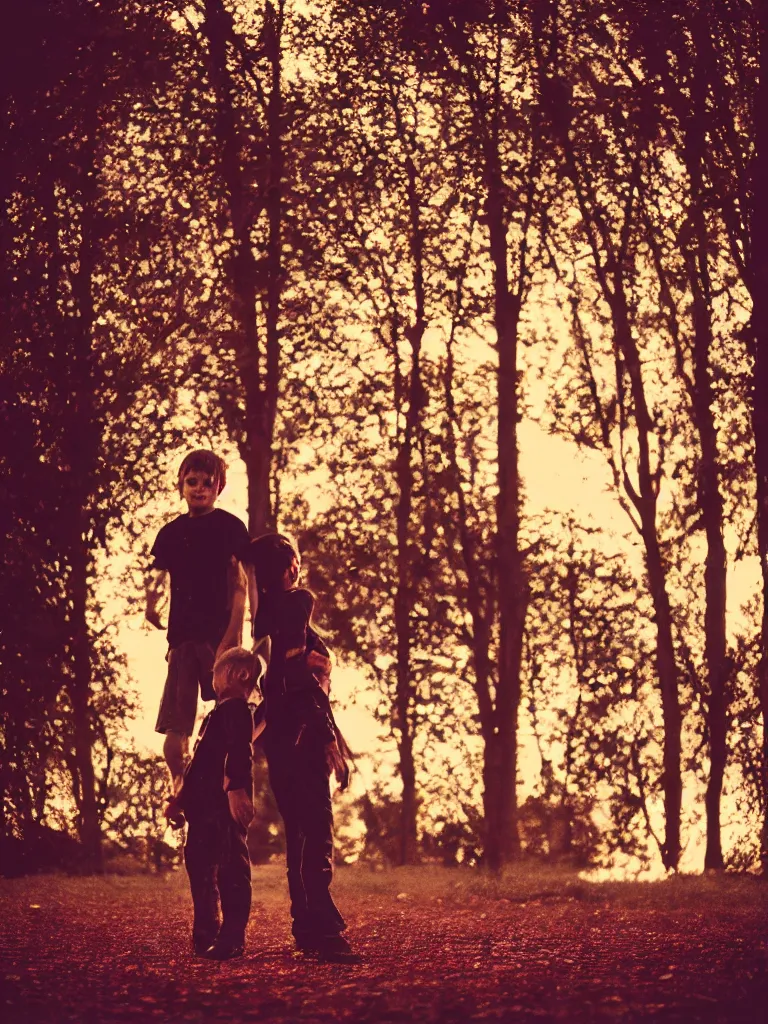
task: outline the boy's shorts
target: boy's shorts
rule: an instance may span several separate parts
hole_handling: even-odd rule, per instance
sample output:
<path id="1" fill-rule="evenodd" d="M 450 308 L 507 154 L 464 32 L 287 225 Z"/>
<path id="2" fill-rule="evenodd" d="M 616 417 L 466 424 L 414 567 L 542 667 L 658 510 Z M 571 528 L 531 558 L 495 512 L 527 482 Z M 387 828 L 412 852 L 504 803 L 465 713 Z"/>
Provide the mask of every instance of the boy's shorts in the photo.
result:
<path id="1" fill-rule="evenodd" d="M 197 713 L 198 691 L 204 700 L 214 700 L 215 696 L 212 684 L 212 672 L 215 654 L 213 646 L 208 643 L 186 642 L 168 651 L 168 673 L 161 701 L 155 732 L 164 734 L 172 732 L 191 737 L 194 728 Z"/>

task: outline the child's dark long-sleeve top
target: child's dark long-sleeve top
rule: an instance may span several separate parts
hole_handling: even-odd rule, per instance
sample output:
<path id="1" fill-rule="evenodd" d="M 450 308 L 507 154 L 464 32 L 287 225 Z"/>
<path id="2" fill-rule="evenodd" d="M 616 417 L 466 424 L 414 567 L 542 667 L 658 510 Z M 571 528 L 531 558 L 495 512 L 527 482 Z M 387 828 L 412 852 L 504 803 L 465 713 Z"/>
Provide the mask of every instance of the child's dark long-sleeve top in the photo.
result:
<path id="1" fill-rule="evenodd" d="M 252 708 L 243 697 L 232 697 L 218 703 L 203 721 L 192 758 L 185 772 L 179 802 L 189 820 L 197 818 L 211 818 L 229 814 L 227 792 L 242 789 L 250 795 L 252 791 L 252 742 L 254 721 Z"/>
<path id="2" fill-rule="evenodd" d="M 334 724 L 328 697 L 307 664 L 307 655 L 313 650 L 328 657 L 328 649 L 310 623 L 314 600 L 309 590 L 293 589 L 272 597 L 267 605 L 259 607 L 253 626 L 253 636 L 258 639 L 268 635 L 271 639 L 271 654 L 264 685 L 268 730 L 299 736 L 305 732 L 324 744 L 335 740 Z"/>

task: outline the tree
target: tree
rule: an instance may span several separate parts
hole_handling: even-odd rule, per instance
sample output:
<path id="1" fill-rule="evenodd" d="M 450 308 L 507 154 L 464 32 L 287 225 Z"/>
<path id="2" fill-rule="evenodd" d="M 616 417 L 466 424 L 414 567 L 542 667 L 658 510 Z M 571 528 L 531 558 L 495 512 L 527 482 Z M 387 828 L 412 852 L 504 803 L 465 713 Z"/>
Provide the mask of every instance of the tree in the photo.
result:
<path id="1" fill-rule="evenodd" d="M 444 262 L 440 247 L 450 243 L 444 219 L 456 204 L 456 162 L 446 144 L 445 122 L 450 109 L 433 77 L 404 57 L 397 43 L 397 17 L 390 12 L 356 12 L 357 5 L 337 5 L 319 73 L 328 79 L 329 105 L 310 121 L 309 149 L 332 178 L 323 190 L 324 209 L 306 209 L 318 246 L 325 246 L 329 258 L 320 271 L 340 292 L 338 306 L 320 314 L 320 334 L 334 334 L 325 324 L 337 320 L 339 333 L 350 328 L 354 317 L 366 341 L 358 342 L 354 370 L 371 376 L 361 386 L 357 406 L 368 406 L 368 422 L 378 415 L 378 423 L 367 428 L 380 430 L 391 467 L 370 477 L 373 493 L 394 495 L 386 516 L 392 529 L 394 646 L 391 723 L 397 741 L 402 785 L 400 862 L 412 862 L 417 854 L 417 759 L 415 753 L 420 696 L 419 642 L 431 632 L 422 620 L 429 587 L 436 510 L 427 492 L 430 468 L 425 461 L 431 410 L 429 364 L 425 351 L 428 328 L 444 315 L 446 286 L 439 273 Z M 384 526 L 377 518 L 369 527 L 378 532 Z M 378 393 L 371 409 L 371 392 Z M 341 351 L 336 361 L 347 362 Z"/>
<path id="2" fill-rule="evenodd" d="M 768 409 L 763 397 L 768 391 L 768 297 L 766 286 L 768 279 L 768 257 L 764 241 L 768 227 L 768 198 L 762 185 L 768 173 L 768 130 L 760 113 L 768 100 L 768 6 L 764 0 L 759 0 L 755 5 L 756 20 L 754 29 L 759 57 L 758 86 L 752 105 L 756 144 L 749 170 L 750 198 L 748 221 L 750 243 L 747 278 L 753 305 L 752 320 L 755 348 L 754 380 L 752 394 L 752 418 L 755 441 L 755 463 L 757 486 L 758 551 L 761 563 L 763 600 L 761 658 L 758 668 L 758 679 L 763 730 L 762 777 L 764 808 L 761 853 L 764 874 L 768 874 L 768 803 L 764 797 L 768 792 Z"/>
<path id="3" fill-rule="evenodd" d="M 597 295 L 604 305 L 598 315 L 610 337 L 614 377 L 610 392 L 600 395 L 601 372 L 594 364 L 591 335 L 579 316 L 586 300 L 576 279 L 572 300 L 574 338 L 579 351 L 584 402 L 591 424 L 584 432 L 585 440 L 606 453 L 620 499 L 642 540 L 649 590 L 653 601 L 657 640 L 656 663 L 664 716 L 664 759 L 663 780 L 666 827 L 662 856 L 665 867 L 676 868 L 681 850 L 681 708 L 666 560 L 661 543 L 658 504 L 664 469 L 665 428 L 649 387 L 647 366 L 639 342 L 640 296 L 634 285 L 641 241 L 641 179 L 650 141 L 642 121 L 630 122 L 629 103 L 616 101 L 631 87 L 623 81 L 620 86 L 593 73 L 588 61 L 579 62 L 572 48 L 579 38 L 573 22 L 560 23 L 556 4 L 548 28 L 548 70 L 544 73 L 541 88 L 550 125 L 562 153 L 563 170 L 573 190 L 582 236 L 591 258 Z M 581 76 L 583 88 L 574 87 Z"/>
<path id="4" fill-rule="evenodd" d="M 241 415 L 227 392 L 222 392 L 230 428 L 247 468 L 249 485 L 249 529 L 256 536 L 274 523 L 270 500 L 270 481 L 274 427 L 277 408 L 280 366 L 279 317 L 284 277 L 282 250 L 284 172 L 283 167 L 282 33 L 285 21 L 285 3 L 265 3 L 256 47 L 235 27 L 235 20 L 221 0 L 205 0 L 201 31 L 207 42 L 208 69 L 216 100 L 214 135 L 216 140 L 218 168 L 225 191 L 231 237 L 225 262 L 231 289 L 235 365 L 245 402 Z M 258 114 L 235 100 L 242 87 L 257 96 Z M 262 214 L 267 216 L 263 232 L 259 230 Z M 264 252 L 257 258 L 256 246 Z M 264 312 L 260 323 L 259 308 Z"/>
<path id="5" fill-rule="evenodd" d="M 5 731 L 15 756 L 7 771 L 18 779 L 30 757 L 21 751 L 26 708 L 36 708 L 33 720 L 43 741 L 53 731 L 63 745 L 51 744 L 69 771 L 79 830 L 89 868 L 100 868 L 100 810 L 94 748 L 101 729 L 100 712 L 119 718 L 126 714 L 125 701 L 105 702 L 100 697 L 99 609 L 95 600 L 96 554 L 129 505 L 119 501 L 148 470 L 143 461 L 162 440 L 163 412 L 169 411 L 167 375 L 154 365 L 168 338 L 186 322 L 174 296 L 154 285 L 179 269 L 162 245 L 147 251 L 147 227 L 167 221 L 163 189 L 147 196 L 130 190 L 131 177 L 143 155 L 124 128 L 133 105 L 148 105 L 150 91 L 167 76 L 169 31 L 163 20 L 130 4 L 115 3 L 103 11 L 73 1 L 30 29 L 29 48 L 53 45 L 52 79 L 29 82 L 25 75 L 8 97 L 13 158 L 7 166 L 9 203 L 2 244 L 13 273 L 4 280 L 3 297 L 8 307 L 2 353 L 17 400 L 5 409 L 9 438 L 24 438 L 24 448 L 2 452 L 12 514 L 7 530 L 20 576 L 38 592 L 29 601 L 49 625 L 43 657 L 34 654 L 36 618 L 26 622 L 11 643 L 16 687 Z M 36 769 L 36 819 L 41 817 L 51 766 L 51 748 L 44 748 Z M 30 819 L 19 787 L 14 830 Z M 115 175 L 122 172 L 122 204 L 115 206 Z"/>
<path id="6" fill-rule="evenodd" d="M 484 770 L 486 833 L 486 857 L 494 869 L 516 856 L 519 848 L 516 819 L 517 721 L 521 692 L 523 635 L 528 598 L 526 555 L 521 529 L 522 489 L 519 467 L 518 428 L 522 407 L 520 348 L 521 314 L 531 286 L 534 258 L 532 248 L 542 208 L 543 153 L 540 133 L 526 114 L 536 90 L 536 15 L 511 3 L 496 2 L 487 4 L 454 4 L 445 11 L 427 12 L 427 30 L 436 34 L 432 52 L 448 82 L 455 83 L 463 92 L 469 117 L 461 122 L 464 132 L 462 143 L 482 194 L 482 222 L 487 231 L 486 250 L 491 280 L 492 322 L 497 356 L 495 401 L 497 488 L 494 537 L 498 592 L 497 615 L 499 638 L 494 698 L 484 691 L 486 761 Z"/>

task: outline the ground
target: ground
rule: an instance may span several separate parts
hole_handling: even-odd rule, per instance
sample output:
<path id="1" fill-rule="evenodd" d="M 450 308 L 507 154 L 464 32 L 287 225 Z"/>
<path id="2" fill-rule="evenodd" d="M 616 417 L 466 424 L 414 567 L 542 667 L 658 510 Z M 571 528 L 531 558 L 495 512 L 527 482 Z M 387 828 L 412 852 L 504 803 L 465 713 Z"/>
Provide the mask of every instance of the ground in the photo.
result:
<path id="1" fill-rule="evenodd" d="M 5 1024 L 36 1022 L 91 1024 L 136 1021 L 404 1022 L 653 1020 L 658 1021 L 768 1021 L 768 884 L 749 878 L 679 878 L 660 883 L 593 885 L 561 872 L 521 867 L 499 880 L 468 870 L 426 867 L 375 872 L 358 867 L 338 870 L 334 892 L 349 924 L 349 936 L 364 959 L 360 966 L 317 965 L 292 952 L 282 868 L 254 868 L 254 903 L 245 958 L 220 965 L 192 957 L 189 948 L 190 907 L 184 874 L 74 878 L 50 876 L 0 880 L 2 972 L 0 1015 Z"/>

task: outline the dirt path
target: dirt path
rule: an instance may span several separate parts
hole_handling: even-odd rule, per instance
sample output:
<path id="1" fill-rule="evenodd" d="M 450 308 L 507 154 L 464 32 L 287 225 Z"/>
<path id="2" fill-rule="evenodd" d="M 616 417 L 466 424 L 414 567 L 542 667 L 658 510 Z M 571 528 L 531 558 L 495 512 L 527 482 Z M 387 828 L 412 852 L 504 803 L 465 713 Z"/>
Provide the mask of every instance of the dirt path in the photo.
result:
<path id="1" fill-rule="evenodd" d="M 91 879 L 39 878 L 0 881 L 2 974 L 0 1017 L 7 1024 L 31 1021 L 104 1024 L 114 1021 L 260 1021 L 439 1022 L 538 1020 L 768 1021 L 768 933 L 763 896 L 746 909 L 722 900 L 667 906 L 639 906 L 577 893 L 522 899 L 477 895 L 411 872 L 407 892 L 401 891 L 404 875 L 371 887 L 364 875 L 351 869 L 339 873 L 335 891 L 364 964 L 352 967 L 314 964 L 292 953 L 281 872 L 273 867 L 254 870 L 254 904 L 245 959 L 220 965 L 193 958 L 188 951 L 189 905 L 184 876 Z"/>

